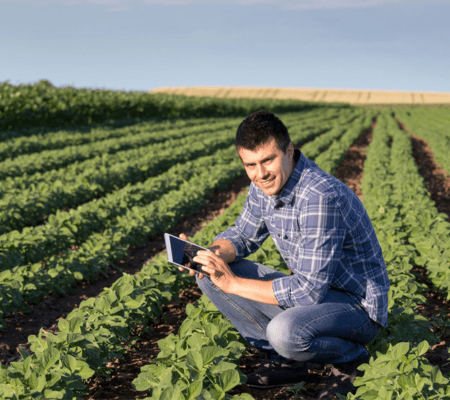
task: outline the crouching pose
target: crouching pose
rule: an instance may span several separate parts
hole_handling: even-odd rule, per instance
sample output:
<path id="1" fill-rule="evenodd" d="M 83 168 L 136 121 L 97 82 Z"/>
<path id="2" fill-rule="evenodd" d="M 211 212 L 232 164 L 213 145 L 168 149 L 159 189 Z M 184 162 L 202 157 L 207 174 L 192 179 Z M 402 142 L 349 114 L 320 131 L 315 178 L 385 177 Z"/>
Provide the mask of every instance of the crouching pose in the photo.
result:
<path id="1" fill-rule="evenodd" d="M 370 220 L 360 200 L 345 184 L 322 170 L 292 145 L 286 126 L 274 115 L 266 111 L 258 111 L 245 119 L 237 129 L 236 148 L 251 182 L 245 205 L 235 224 L 217 236 L 209 251 L 200 251 L 194 259 L 211 278 L 198 273 L 197 282 L 201 290 L 230 321 L 249 343 L 268 354 L 268 362 L 248 377 L 247 384 L 267 388 L 306 381 L 313 376 L 308 374 L 308 363 L 332 364 L 332 370 L 319 399 L 339 393 L 344 395 L 354 390 L 353 381 L 358 372 L 357 367 L 370 359 L 365 345 L 377 336 L 381 326 L 386 326 L 389 283 L 381 249 Z M 257 250 L 270 234 L 292 274 L 286 275 L 266 266 L 244 259 Z"/>

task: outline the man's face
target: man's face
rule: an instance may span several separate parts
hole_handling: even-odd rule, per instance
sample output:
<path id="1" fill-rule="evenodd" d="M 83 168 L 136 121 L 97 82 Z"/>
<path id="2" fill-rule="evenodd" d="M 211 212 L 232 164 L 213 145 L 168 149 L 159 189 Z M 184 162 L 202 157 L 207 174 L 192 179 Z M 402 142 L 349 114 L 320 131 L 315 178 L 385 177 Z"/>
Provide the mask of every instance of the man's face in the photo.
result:
<path id="1" fill-rule="evenodd" d="M 294 145 L 290 143 L 285 154 L 280 150 L 273 137 L 271 140 L 260 146 L 253 151 L 241 148 L 237 151 L 240 157 L 246 170 L 246 172 L 251 181 L 263 191 L 267 196 L 279 195 L 292 172 L 294 167 L 293 152 L 294 154 Z"/>

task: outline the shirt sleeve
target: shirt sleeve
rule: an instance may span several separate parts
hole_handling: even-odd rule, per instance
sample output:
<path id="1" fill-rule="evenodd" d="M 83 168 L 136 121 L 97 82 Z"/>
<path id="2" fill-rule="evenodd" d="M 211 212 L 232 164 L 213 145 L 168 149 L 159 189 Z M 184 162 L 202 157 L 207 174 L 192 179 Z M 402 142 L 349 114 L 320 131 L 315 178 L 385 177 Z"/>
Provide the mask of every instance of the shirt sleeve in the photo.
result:
<path id="1" fill-rule="evenodd" d="M 275 279 L 273 283 L 274 294 L 280 305 L 288 308 L 300 305 L 304 306 L 318 304 L 326 295 L 337 266 L 340 261 L 346 230 L 339 204 L 335 196 L 317 194 L 302 202 L 299 219 L 300 233 L 297 244 L 299 253 L 298 262 L 294 267 L 293 275 Z"/>
<path id="2" fill-rule="evenodd" d="M 256 188 L 251 183 L 249 190 L 242 212 L 235 222 L 235 226 L 231 226 L 225 231 L 216 236 L 215 240 L 220 239 L 225 239 L 231 242 L 234 247 L 236 254 L 236 261 L 246 257 L 259 249 L 269 234 L 268 230 L 264 221 L 260 204 L 261 204 Z"/>

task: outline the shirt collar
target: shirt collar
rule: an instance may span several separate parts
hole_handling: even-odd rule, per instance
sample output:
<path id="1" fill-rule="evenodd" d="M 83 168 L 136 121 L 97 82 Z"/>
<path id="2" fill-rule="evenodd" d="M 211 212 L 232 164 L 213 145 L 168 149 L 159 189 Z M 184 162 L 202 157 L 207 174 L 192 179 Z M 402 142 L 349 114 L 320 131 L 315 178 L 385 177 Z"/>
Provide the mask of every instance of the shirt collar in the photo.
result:
<path id="1" fill-rule="evenodd" d="M 279 201 L 285 204 L 291 204 L 295 193 L 294 189 L 300 180 L 301 176 L 306 164 L 306 160 L 305 156 L 301 153 L 299 149 L 294 149 L 294 160 L 297 161 L 292 172 L 281 193 L 279 196 L 271 196 L 275 203 L 279 203 Z"/>

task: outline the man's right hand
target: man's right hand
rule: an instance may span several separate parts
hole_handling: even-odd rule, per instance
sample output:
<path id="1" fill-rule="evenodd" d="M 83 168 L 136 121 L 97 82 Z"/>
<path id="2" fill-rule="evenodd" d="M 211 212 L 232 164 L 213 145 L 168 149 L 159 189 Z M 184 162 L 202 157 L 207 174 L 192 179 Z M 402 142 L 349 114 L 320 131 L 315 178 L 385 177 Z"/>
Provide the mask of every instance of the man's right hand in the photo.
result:
<path id="1" fill-rule="evenodd" d="M 188 270 L 182 267 L 178 267 L 181 272 L 183 272 L 188 271 L 191 276 L 193 276 L 198 275 L 198 279 L 203 279 L 204 275 L 203 273 L 198 273 L 193 270 Z M 187 236 L 183 233 L 182 233 L 179 235 L 180 239 L 190 242 Z M 185 265 L 188 267 L 191 265 L 189 263 Z"/>

